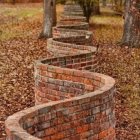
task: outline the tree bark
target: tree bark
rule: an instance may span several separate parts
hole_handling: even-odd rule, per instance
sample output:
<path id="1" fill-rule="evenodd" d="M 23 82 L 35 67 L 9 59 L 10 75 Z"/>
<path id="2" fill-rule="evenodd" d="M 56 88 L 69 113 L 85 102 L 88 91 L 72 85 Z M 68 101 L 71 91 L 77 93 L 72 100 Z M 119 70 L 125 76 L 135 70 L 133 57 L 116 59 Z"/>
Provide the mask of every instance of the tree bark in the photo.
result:
<path id="1" fill-rule="evenodd" d="M 102 0 L 103 7 L 106 7 L 106 0 Z"/>
<path id="2" fill-rule="evenodd" d="M 54 2 L 53 4 L 54 0 L 44 0 L 44 25 L 42 33 L 40 34 L 40 38 L 51 38 L 52 36 L 52 29 L 54 22 L 53 24 L 54 16 L 53 14 L 54 10 Z"/>
<path id="3" fill-rule="evenodd" d="M 100 4 L 99 0 L 97 0 L 94 5 L 93 8 L 93 14 L 99 15 L 100 13 Z"/>
<path id="4" fill-rule="evenodd" d="M 56 0 L 53 0 L 53 26 L 56 26 L 57 21 L 56 10 Z"/>
<path id="5" fill-rule="evenodd" d="M 126 5 L 125 3 L 126 7 L 125 15 L 124 30 L 122 39 L 122 43 L 130 46 L 135 46 L 140 47 L 140 8 L 139 10 L 140 1 L 138 0 L 126 0 Z"/>
<path id="6" fill-rule="evenodd" d="M 118 0 L 114 0 L 114 10 L 117 11 L 118 11 Z"/>

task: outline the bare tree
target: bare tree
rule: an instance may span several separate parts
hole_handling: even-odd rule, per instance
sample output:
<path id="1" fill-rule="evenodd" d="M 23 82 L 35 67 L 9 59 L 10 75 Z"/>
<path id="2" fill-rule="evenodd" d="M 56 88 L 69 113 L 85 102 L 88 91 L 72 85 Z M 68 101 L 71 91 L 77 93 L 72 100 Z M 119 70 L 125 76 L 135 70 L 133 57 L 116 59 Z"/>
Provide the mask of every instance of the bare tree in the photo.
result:
<path id="1" fill-rule="evenodd" d="M 98 0 L 94 0 L 93 10 L 93 14 L 98 15 L 100 14 L 100 1 Z"/>
<path id="2" fill-rule="evenodd" d="M 87 19 L 87 21 L 88 23 L 92 14 L 100 14 L 100 4 L 99 0 L 73 0 L 76 2 L 82 7 L 84 14 L 84 15 Z"/>
<path id="3" fill-rule="evenodd" d="M 102 0 L 102 3 L 105 8 L 106 5 L 106 0 Z"/>
<path id="4" fill-rule="evenodd" d="M 56 10 L 56 0 L 53 0 L 53 26 L 55 26 L 57 21 Z"/>
<path id="5" fill-rule="evenodd" d="M 55 0 L 44 0 L 44 25 L 42 33 L 40 35 L 41 39 L 42 37 L 47 38 L 53 37 L 52 36 L 52 28 L 55 23 L 56 25 L 56 7 Z"/>
<path id="6" fill-rule="evenodd" d="M 123 44 L 126 44 L 130 46 L 136 46 L 140 47 L 140 8 L 139 10 L 140 6 L 140 0 L 126 0 L 126 4 L 125 2 L 126 7 L 125 12 L 125 16 L 124 31 L 122 39 Z"/>

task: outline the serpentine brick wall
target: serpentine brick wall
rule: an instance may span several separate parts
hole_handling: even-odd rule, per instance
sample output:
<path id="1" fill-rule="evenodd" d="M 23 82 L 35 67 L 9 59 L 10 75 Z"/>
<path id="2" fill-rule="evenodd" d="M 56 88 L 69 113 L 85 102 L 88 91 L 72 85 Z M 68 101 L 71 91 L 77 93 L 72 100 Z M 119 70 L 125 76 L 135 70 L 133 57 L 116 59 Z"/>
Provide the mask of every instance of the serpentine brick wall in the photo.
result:
<path id="1" fill-rule="evenodd" d="M 92 32 L 88 31 L 88 23 L 84 22 L 86 21 L 85 17 L 81 17 L 81 9 L 77 6 L 66 5 L 64 13 L 61 20 L 58 24 L 53 30 L 53 38 L 49 39 L 48 40 L 47 50 L 53 55 L 53 57 L 46 59 L 36 61 L 35 66 L 35 94 L 36 106 L 20 112 L 13 115 L 14 116 L 9 117 L 5 124 L 6 124 L 7 139 L 10 140 L 79 140 L 115 140 L 115 124 L 114 105 L 115 81 L 111 77 L 101 74 L 93 72 L 90 72 L 90 70 L 95 71 L 98 69 L 98 62 L 96 58 L 96 47 L 94 47 L 92 40 Z M 73 11 L 72 13 L 69 11 Z M 77 13 L 76 15 L 73 13 Z"/>

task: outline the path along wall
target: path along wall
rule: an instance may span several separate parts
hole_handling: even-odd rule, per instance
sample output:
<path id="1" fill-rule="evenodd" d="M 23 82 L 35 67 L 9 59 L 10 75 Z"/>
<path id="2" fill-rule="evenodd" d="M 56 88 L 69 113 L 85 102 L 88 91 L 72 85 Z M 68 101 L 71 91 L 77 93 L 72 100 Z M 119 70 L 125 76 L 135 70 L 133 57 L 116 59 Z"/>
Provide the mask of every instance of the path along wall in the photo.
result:
<path id="1" fill-rule="evenodd" d="M 88 71 L 96 71 L 98 68 L 98 61 L 96 58 L 96 46 L 95 48 L 92 41 L 93 37 L 92 32 L 88 31 L 88 23 L 85 22 L 85 18 L 81 16 L 81 9 L 77 6 L 66 5 L 65 8 L 64 13 L 61 20 L 53 30 L 53 38 L 48 40 L 47 50 L 51 53 L 53 57 L 46 59 L 36 61 L 35 66 L 35 96 L 36 106 L 20 112 L 8 118 L 5 124 L 6 124 L 7 140 L 40 140 L 38 139 L 46 140 L 115 140 L 115 122 L 114 105 L 115 81 L 111 77 L 101 74 Z M 73 11 L 72 13 L 68 11 Z M 73 13 L 76 12 L 76 15 Z"/>

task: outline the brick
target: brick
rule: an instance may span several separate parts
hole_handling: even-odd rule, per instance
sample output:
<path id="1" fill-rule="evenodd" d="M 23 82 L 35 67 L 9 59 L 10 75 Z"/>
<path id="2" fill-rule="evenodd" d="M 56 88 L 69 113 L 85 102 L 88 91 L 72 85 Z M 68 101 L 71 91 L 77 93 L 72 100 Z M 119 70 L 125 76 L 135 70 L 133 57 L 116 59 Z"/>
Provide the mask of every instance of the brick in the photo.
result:
<path id="1" fill-rule="evenodd" d="M 88 139 L 86 138 L 90 137 L 91 134 L 93 134 L 89 131 L 85 132 L 84 131 L 81 135 L 81 139 Z"/>
<path id="2" fill-rule="evenodd" d="M 86 131 L 88 131 L 89 127 L 89 125 L 84 125 L 77 127 L 77 133 L 82 133 Z"/>
<path id="3" fill-rule="evenodd" d="M 39 125 L 38 124 L 38 128 L 39 132 L 41 130 L 43 130 L 50 127 L 50 122 L 45 122 L 43 123 Z"/>
<path id="4" fill-rule="evenodd" d="M 101 111 L 100 106 L 96 106 L 98 107 L 94 107 L 92 110 L 92 114 L 96 114 L 100 112 Z"/>
<path id="5" fill-rule="evenodd" d="M 51 112 L 49 111 L 53 108 L 51 107 L 43 107 L 45 108 L 41 108 L 39 111 L 39 114 L 47 114 L 45 113 Z"/>
<path id="6" fill-rule="evenodd" d="M 64 138 L 64 133 L 58 133 L 56 134 L 52 136 L 51 135 L 51 140 L 59 140 Z"/>
<path id="7" fill-rule="evenodd" d="M 99 133 L 99 139 L 103 139 L 104 138 L 108 135 L 108 131 L 106 130 L 105 130 Z"/>
<path id="8" fill-rule="evenodd" d="M 54 127 L 50 128 L 49 128 L 45 130 L 45 132 L 47 136 L 57 133 L 57 129 Z"/>
<path id="9" fill-rule="evenodd" d="M 40 138 L 46 136 L 45 131 L 40 131 L 36 132 L 35 136 L 36 134 L 36 137 L 38 137 Z"/>
<path id="10" fill-rule="evenodd" d="M 47 113 L 46 115 L 45 113 L 45 121 L 51 120 L 51 113 Z"/>
<path id="11" fill-rule="evenodd" d="M 62 68 L 58 68 L 54 71 L 56 71 L 56 73 L 58 73 L 62 74 L 63 73 L 63 69 Z"/>
<path id="12" fill-rule="evenodd" d="M 95 118 L 95 116 L 90 116 L 86 118 L 86 123 L 88 123 L 89 124 L 94 122 Z"/>
<path id="13" fill-rule="evenodd" d="M 98 135 L 94 135 L 90 137 L 89 136 L 88 140 L 99 140 Z M 110 139 L 109 138 L 109 140 L 110 140 Z"/>
<path id="14" fill-rule="evenodd" d="M 75 135 L 77 136 L 73 136 L 69 139 L 74 140 L 80 140 L 80 135 Z"/>

